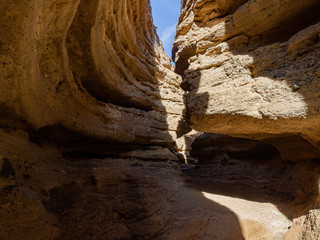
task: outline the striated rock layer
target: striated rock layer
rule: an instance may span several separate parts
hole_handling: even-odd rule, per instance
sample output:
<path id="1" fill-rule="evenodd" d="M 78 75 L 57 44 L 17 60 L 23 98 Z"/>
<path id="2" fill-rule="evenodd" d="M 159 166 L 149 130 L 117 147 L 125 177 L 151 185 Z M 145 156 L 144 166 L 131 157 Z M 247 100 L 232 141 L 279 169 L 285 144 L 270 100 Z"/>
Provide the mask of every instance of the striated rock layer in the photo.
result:
<path id="1" fill-rule="evenodd" d="M 12 1 L 6 0 L 1 3 L 0 12 L 1 23 L 0 30 L 0 77 L 1 84 L 0 97 L 1 125 L 25 129 L 32 134 L 30 138 L 41 141 L 49 138 L 53 141 L 63 140 L 69 143 L 81 139 L 91 139 L 107 142 L 156 145 L 160 144 L 166 146 L 172 145 L 176 137 L 176 132 L 180 127 L 183 108 L 183 91 L 179 89 L 181 78 L 173 72 L 169 59 L 164 52 L 153 25 L 149 0 L 114 1 L 106 0 L 88 1 L 80 0 Z"/>
<path id="2" fill-rule="evenodd" d="M 3 0 L 0 7 L 0 79 L 1 83 L 0 102 L 0 239 L 170 239 L 229 239 L 282 239 L 291 223 L 290 219 L 293 215 L 307 212 L 311 207 L 319 206 L 319 171 L 317 159 L 319 151 L 303 138 L 318 146 L 319 126 L 318 118 L 319 52 L 319 27 L 316 1 L 208 1 L 182 1 L 182 12 L 174 49 L 177 73 L 183 74 L 185 82 L 174 72 L 155 32 L 148 0 L 19 0 L 15 1 Z M 236 139 L 229 137 L 197 139 L 194 146 L 198 146 L 199 165 L 176 164 L 177 157 L 169 151 L 178 137 L 176 149 L 194 162 L 198 161 L 189 156 L 191 142 L 199 133 L 182 136 L 185 130 L 183 119 L 185 101 L 193 127 L 202 131 L 221 132 L 237 136 L 264 138 L 263 141 Z M 293 226 L 303 235 L 317 224 L 313 213 Z M 302 160 L 309 161 L 284 163 L 280 160 Z M 264 164 L 249 157 L 258 155 Z M 180 86 L 189 91 L 187 100 Z M 295 148 L 302 148 L 310 155 L 306 155 Z M 170 160 L 166 164 L 155 160 Z M 226 157 L 217 161 L 221 154 Z M 220 155 L 215 155 L 217 147 Z"/>
<path id="3" fill-rule="evenodd" d="M 318 10 L 320 6 L 319 1 L 313 0 L 304 1 L 300 0 L 270 1 L 261 0 L 253 1 L 233 1 L 183 0 L 181 13 L 173 50 L 173 54 L 176 64 L 176 71 L 183 75 L 184 81 L 182 87 L 188 91 L 187 100 L 187 111 L 192 127 L 198 131 L 220 133 L 236 136 L 262 139 L 299 135 L 320 149 L 320 123 L 319 119 L 320 95 L 319 89 L 320 85 L 320 27 Z"/>
<path id="4" fill-rule="evenodd" d="M 239 183 L 256 187 L 262 184 L 264 189 L 271 189 L 276 192 L 278 197 L 283 196 L 290 202 L 291 217 L 306 214 L 310 208 L 319 208 L 319 199 L 320 119 L 320 18 L 319 13 L 320 2 L 315 0 L 297 1 L 288 0 L 280 1 L 254 0 L 182 0 L 182 6 L 172 54 L 175 62 L 175 71 L 183 76 L 182 88 L 187 91 L 186 104 L 187 117 L 193 129 L 206 133 L 196 139 L 192 147 L 191 156 L 197 158 L 200 165 L 197 175 L 221 182 Z M 312 210 L 306 215 L 295 220 L 285 236 L 263 236 L 259 233 L 257 237 L 243 235 L 248 239 L 318 239 L 319 210 Z M 230 209 L 235 206 L 230 203 Z M 228 198 L 223 203 L 228 203 Z"/>
<path id="5" fill-rule="evenodd" d="M 153 25 L 149 0 L 24 0 L 11 1 L 5 0 L 0 3 L 0 114 L 0 240 L 41 239 L 148 239 L 160 234 L 175 233 L 175 229 L 163 230 L 164 226 L 172 226 L 168 213 L 173 207 L 166 202 L 179 186 L 171 188 L 172 182 L 168 176 L 175 176 L 178 171 L 168 170 L 158 180 L 147 176 L 159 171 L 158 167 L 136 173 L 140 165 L 134 157 L 147 160 L 178 160 L 168 148 L 173 146 L 178 134 L 183 130 L 183 90 L 179 89 L 181 78 L 173 70 L 169 58 L 164 52 Z M 203 224 L 207 212 L 203 211 L 203 216 L 197 221 Z M 187 216 L 180 226 L 189 226 L 185 222 L 192 217 Z M 125 164 L 121 164 L 120 157 L 126 158 Z M 105 160 L 106 156 L 117 157 L 110 160 Z M 104 171 L 98 170 L 100 164 Z M 196 209 L 191 215 L 197 215 Z"/>

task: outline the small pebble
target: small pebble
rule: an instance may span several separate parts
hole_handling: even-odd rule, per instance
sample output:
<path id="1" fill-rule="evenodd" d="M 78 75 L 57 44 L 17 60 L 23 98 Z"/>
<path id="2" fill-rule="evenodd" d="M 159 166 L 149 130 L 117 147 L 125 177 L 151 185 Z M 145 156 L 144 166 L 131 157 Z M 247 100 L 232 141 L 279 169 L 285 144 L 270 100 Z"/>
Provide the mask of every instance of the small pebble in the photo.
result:
<path id="1" fill-rule="evenodd" d="M 293 90 L 297 90 L 301 88 L 301 84 L 300 86 L 299 82 L 295 82 L 293 85 Z"/>

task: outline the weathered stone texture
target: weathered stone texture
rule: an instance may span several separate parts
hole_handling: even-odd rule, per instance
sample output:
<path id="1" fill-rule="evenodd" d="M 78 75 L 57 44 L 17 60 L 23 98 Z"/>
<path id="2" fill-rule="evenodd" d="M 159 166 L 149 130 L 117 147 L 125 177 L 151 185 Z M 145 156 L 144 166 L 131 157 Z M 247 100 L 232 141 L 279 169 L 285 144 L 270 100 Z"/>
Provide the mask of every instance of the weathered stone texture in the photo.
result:
<path id="1" fill-rule="evenodd" d="M 272 138 L 276 136 L 298 134 L 320 148 L 320 124 L 319 119 L 320 94 L 318 90 L 320 86 L 319 70 L 320 48 L 320 27 L 318 11 L 319 7 L 319 1 L 235 1 L 199 1 L 191 0 L 183 2 L 173 53 L 176 64 L 176 71 L 183 75 L 184 82 L 182 86 L 189 91 L 187 97 L 187 109 L 192 127 L 198 131 L 220 133 L 243 137 Z M 213 15 L 207 16 L 210 11 Z"/>
<path id="2" fill-rule="evenodd" d="M 23 122 L 23 128 L 39 129 L 49 126 L 57 126 L 101 140 L 129 143 L 168 144 L 174 141 L 183 110 L 183 91 L 179 89 L 181 78 L 173 72 L 169 59 L 164 52 L 153 25 L 150 7 L 148 0 L 117 1 L 113 0 L 84 1 L 80 0 L 12 1 L 6 0 L 1 2 L 0 15 L 0 57 L 1 61 L 0 68 L 1 83 L 0 98 L 1 122 L 6 125 L 15 125 L 19 122 Z"/>
<path id="3" fill-rule="evenodd" d="M 302 239 L 307 240 L 316 240 L 320 238 L 320 210 L 318 209 L 316 210 L 312 210 L 306 215 L 305 215 L 293 220 L 293 223 L 291 227 L 287 233 L 284 237 L 283 240 L 298 240 Z"/>

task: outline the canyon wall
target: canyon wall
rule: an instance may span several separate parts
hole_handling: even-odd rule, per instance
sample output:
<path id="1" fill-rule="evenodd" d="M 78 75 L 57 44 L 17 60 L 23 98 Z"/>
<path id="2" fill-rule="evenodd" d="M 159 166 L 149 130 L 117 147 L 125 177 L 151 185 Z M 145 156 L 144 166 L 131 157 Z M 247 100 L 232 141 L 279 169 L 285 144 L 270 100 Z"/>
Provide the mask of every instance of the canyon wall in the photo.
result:
<path id="1" fill-rule="evenodd" d="M 195 130 L 206 133 L 196 139 L 192 146 L 191 155 L 199 160 L 201 170 L 194 173 L 219 181 L 239 183 L 256 187 L 262 183 L 265 190 L 276 179 L 271 189 L 281 196 L 281 192 L 291 192 L 290 209 L 301 209 L 292 215 L 299 216 L 307 213 L 308 209 L 319 208 L 319 172 L 318 168 L 320 155 L 320 28 L 319 1 L 313 0 L 282 1 L 248 0 L 235 1 L 231 0 L 182 0 L 181 11 L 172 53 L 175 64 L 175 71 L 183 77 L 182 87 L 186 92 L 186 112 L 189 125 Z M 317 209 L 293 221 L 293 225 L 283 239 L 319 239 L 316 228 Z M 272 237 L 259 235 L 252 239 L 273 239 Z M 279 171 L 274 174 L 268 174 L 269 171 Z M 308 184 L 307 176 L 313 176 Z M 264 163 L 267 167 L 259 172 Z M 287 171 L 291 172 L 289 177 L 285 177 Z M 308 173 L 303 169 L 313 169 Z M 241 158 L 243 149 L 246 155 Z M 247 240 L 251 238 L 244 235 Z"/>
<path id="2" fill-rule="evenodd" d="M 151 176 L 161 168 L 152 166 L 150 171 L 139 170 L 140 163 L 135 158 L 153 160 L 176 160 L 176 156 L 168 150 L 175 145 L 175 140 L 183 131 L 183 91 L 179 87 L 182 79 L 173 70 L 169 57 L 165 54 L 152 20 L 149 0 L 16 0 L 3 0 L 0 5 L 0 150 L 0 240 L 44 239 L 148 239 L 161 233 L 165 236 L 168 231 L 162 228 L 171 226 L 168 211 L 173 208 L 166 201 L 179 186 L 171 188 L 172 183 L 165 183 L 174 172 L 166 172 L 157 180 Z M 128 160 L 120 165 L 121 156 Z"/>
<path id="3" fill-rule="evenodd" d="M 320 125 L 319 121 L 320 31 L 318 11 L 320 4 L 315 0 L 302 1 L 232 0 L 183 0 L 173 51 L 175 65 L 174 69 L 164 51 L 153 24 L 149 0 L 19 0 L 15 1 L 3 0 L 0 7 L 0 114 L 0 240 L 35 239 L 218 239 L 281 239 L 287 231 L 293 216 L 305 214 L 310 208 L 319 207 L 319 161 Z M 179 150 L 188 152 L 193 149 L 182 141 L 197 138 L 193 154 L 208 165 L 179 165 L 177 156 L 170 151 L 179 137 L 178 146 Z M 288 239 L 298 231 L 301 236 L 307 231 L 311 240 L 318 232 L 309 230 L 309 226 L 316 226 L 314 211 L 296 221 L 288 233 Z M 208 132 L 198 139 L 199 132 L 184 134 L 189 130 L 184 116 L 191 127 L 199 131 Z M 220 158 L 226 152 L 235 159 Z"/>
<path id="4" fill-rule="evenodd" d="M 1 3 L 0 51 L 1 62 L 0 66 L 1 82 L 0 98 L 1 124 L 6 127 L 23 129 L 29 132 L 34 141 L 48 140 L 65 144 L 82 139 L 88 139 L 96 141 L 122 143 L 136 145 L 153 145 L 172 146 L 182 125 L 183 99 L 183 91 L 179 89 L 181 79 L 172 69 L 169 57 L 165 54 L 154 27 L 148 0 L 120 1 L 99 0 L 99 1 L 66 0 L 26 1 L 5 1 Z"/>
<path id="5" fill-rule="evenodd" d="M 173 57 L 176 63 L 176 71 L 183 76 L 182 87 L 188 92 L 186 101 L 187 111 L 191 126 L 198 131 L 227 134 L 234 136 L 261 139 L 274 139 L 278 137 L 301 137 L 311 143 L 314 148 L 320 148 L 320 124 L 319 120 L 320 94 L 319 90 L 320 84 L 320 27 L 318 10 L 320 6 L 320 2 L 315 0 L 303 1 L 269 1 L 259 0 L 255 1 L 193 0 L 183 0 L 182 8 L 173 49 Z M 319 158 L 319 151 L 314 149 L 313 158 Z M 299 151 L 304 151 L 307 156 L 311 150 L 304 150 L 302 146 Z M 299 144 L 289 150 L 283 150 L 287 152 L 294 151 Z M 285 159 L 297 158 L 292 154 Z"/>

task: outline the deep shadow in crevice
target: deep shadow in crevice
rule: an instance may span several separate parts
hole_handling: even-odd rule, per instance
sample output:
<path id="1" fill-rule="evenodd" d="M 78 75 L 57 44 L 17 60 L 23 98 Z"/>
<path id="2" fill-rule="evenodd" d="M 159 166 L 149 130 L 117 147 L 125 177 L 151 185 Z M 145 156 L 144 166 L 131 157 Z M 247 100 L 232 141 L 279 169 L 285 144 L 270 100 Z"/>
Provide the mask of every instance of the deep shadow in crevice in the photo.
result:
<path id="1" fill-rule="evenodd" d="M 274 158 L 280 158 L 280 154 L 278 150 L 273 146 L 271 144 L 267 144 L 261 141 L 248 139 L 244 138 L 238 138 L 220 134 L 205 133 L 200 136 L 196 138 L 191 147 L 191 156 L 199 159 L 199 164 L 204 164 L 212 159 L 217 160 L 221 159 L 223 157 L 239 159 L 239 160 L 244 159 L 248 161 L 256 161 L 265 162 L 270 160 Z"/>
<path id="2" fill-rule="evenodd" d="M 297 217 L 307 213 L 310 208 L 317 206 L 318 194 L 318 180 L 320 176 L 320 168 L 317 160 L 299 160 L 295 162 L 283 161 L 279 151 L 272 144 L 271 139 L 266 144 L 263 139 L 260 141 L 240 138 L 236 138 L 219 134 L 205 133 L 196 139 L 192 146 L 191 157 L 198 158 L 199 168 L 187 174 L 189 184 L 202 191 L 249 200 L 257 202 L 271 202 L 289 218 Z"/>
<path id="3" fill-rule="evenodd" d="M 88 136 L 79 132 L 73 131 L 60 125 L 53 126 L 48 126 L 35 130 L 29 131 L 29 137 L 30 141 L 39 145 L 40 146 L 53 145 L 59 149 L 63 155 L 65 157 L 72 160 L 90 159 L 118 158 L 126 153 L 136 150 L 147 151 L 154 150 L 155 144 L 150 143 L 127 143 L 111 141 L 106 140 Z M 166 148 L 172 148 L 173 144 L 162 143 L 158 143 L 156 146 Z M 156 157 L 152 160 L 157 160 Z M 140 156 L 144 159 L 146 157 Z M 124 157 L 127 158 L 132 158 L 130 157 Z"/>
<path id="4" fill-rule="evenodd" d="M 172 52 L 173 60 L 175 63 L 175 69 L 176 73 L 182 76 L 184 75 L 184 71 L 189 67 L 189 59 L 194 56 L 196 55 L 196 46 L 194 45 L 188 46 L 188 47 L 184 49 L 184 51 L 179 54 L 179 58 L 180 59 L 176 60 L 175 59 L 176 46 L 174 45 L 172 49 Z M 184 88 L 182 89 L 186 89 L 186 90 L 188 89 Z"/>

